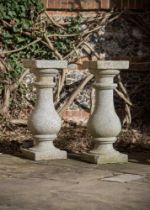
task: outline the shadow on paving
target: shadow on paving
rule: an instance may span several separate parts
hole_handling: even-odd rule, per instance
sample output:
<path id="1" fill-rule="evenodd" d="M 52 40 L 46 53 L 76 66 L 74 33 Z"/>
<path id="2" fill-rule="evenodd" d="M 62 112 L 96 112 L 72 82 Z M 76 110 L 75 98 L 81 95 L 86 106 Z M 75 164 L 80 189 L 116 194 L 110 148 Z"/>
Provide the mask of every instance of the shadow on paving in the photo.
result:
<path id="1" fill-rule="evenodd" d="M 129 162 L 138 163 L 146 164 L 150 165 L 150 151 L 148 149 L 144 149 L 139 146 L 141 145 L 135 146 L 137 145 L 133 146 L 132 145 L 132 150 L 131 147 L 124 149 L 126 148 L 118 147 L 117 145 L 117 150 L 121 151 L 119 152 L 127 153 L 129 157 Z M 21 156 L 21 152 L 20 147 L 29 148 L 33 146 L 33 141 L 31 140 L 26 140 L 22 142 L 18 142 L 17 140 L 8 141 L 10 140 L 2 140 L 4 141 L 0 141 L 0 153 L 6 154 L 10 154 L 16 156 Z"/>
<path id="2" fill-rule="evenodd" d="M 0 158 L 0 186 L 2 190 L 0 190 L 0 210 L 76 210 L 133 210 L 149 210 L 150 202 L 149 198 L 150 190 L 149 186 L 150 180 L 150 169 L 147 165 L 134 163 L 122 164 L 117 164 L 95 165 L 68 159 L 69 160 L 59 160 L 35 162 L 4 154 Z"/>

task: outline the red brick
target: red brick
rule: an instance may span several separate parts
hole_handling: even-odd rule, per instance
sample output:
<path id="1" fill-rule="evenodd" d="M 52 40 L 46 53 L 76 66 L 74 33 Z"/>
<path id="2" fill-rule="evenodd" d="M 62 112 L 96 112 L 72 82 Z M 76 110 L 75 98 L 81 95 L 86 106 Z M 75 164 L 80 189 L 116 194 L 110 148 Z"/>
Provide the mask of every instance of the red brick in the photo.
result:
<path id="1" fill-rule="evenodd" d="M 68 120 L 72 120 L 78 122 L 82 121 L 83 120 L 87 120 L 89 117 L 90 113 L 87 112 L 83 110 L 78 110 L 80 109 L 76 110 L 68 110 L 70 109 L 66 110 L 63 114 L 63 119 Z"/>
<path id="2" fill-rule="evenodd" d="M 123 9 L 127 9 L 129 6 L 129 0 L 122 0 L 121 3 L 121 8 Z"/>
<path id="3" fill-rule="evenodd" d="M 99 2 L 98 2 L 95 0 L 94 1 L 88 0 L 81 2 L 83 1 L 69 0 L 49 0 L 48 4 L 48 8 L 51 9 L 66 9 L 75 10 L 79 10 L 98 9 L 99 7 Z"/>
<path id="4" fill-rule="evenodd" d="M 48 0 L 42 0 L 43 3 L 46 9 L 48 6 Z"/>
<path id="5" fill-rule="evenodd" d="M 141 0 L 137 0 L 136 3 L 136 8 L 139 9 L 143 9 L 144 7 L 143 1 Z"/>
<path id="6" fill-rule="evenodd" d="M 129 3 L 129 9 L 136 9 L 136 0 L 130 0 Z"/>
<path id="7" fill-rule="evenodd" d="M 83 11 L 85 12 L 81 11 L 81 12 L 79 11 L 79 12 L 77 11 L 72 11 L 68 10 L 67 12 L 64 10 L 59 11 L 57 10 L 58 11 L 54 10 L 48 10 L 47 12 L 50 16 L 59 17 L 57 16 L 68 17 L 74 17 L 78 15 L 79 13 L 80 12 L 80 14 L 82 14 L 83 17 L 95 17 L 97 16 L 97 12 L 96 10 L 92 11 L 94 10 L 90 11 Z"/>
<path id="8" fill-rule="evenodd" d="M 144 0 L 143 3 L 145 9 L 150 9 L 150 0 Z"/>
<path id="9" fill-rule="evenodd" d="M 44 4 L 47 8 L 49 10 L 58 10 L 79 11 L 93 10 L 108 9 L 114 8 L 119 9 L 140 9 L 144 8 L 146 9 L 150 9 L 150 0 L 87 0 L 83 1 L 79 0 L 80 1 L 74 0 L 42 0 Z"/>
<path id="10" fill-rule="evenodd" d="M 101 0 L 101 8 L 104 9 L 109 9 L 110 7 L 111 0 Z"/>
<path id="11" fill-rule="evenodd" d="M 81 3 L 77 3 L 73 0 L 69 0 L 68 3 L 68 8 L 71 10 L 82 9 L 82 5 L 83 6 Z"/>
<path id="12" fill-rule="evenodd" d="M 120 9 L 121 7 L 121 0 L 111 0 L 110 4 L 110 8 L 114 8 L 117 9 L 115 8 Z"/>
<path id="13" fill-rule="evenodd" d="M 111 7 L 121 9 L 150 9 L 150 1 L 148 0 L 111 0 Z"/>

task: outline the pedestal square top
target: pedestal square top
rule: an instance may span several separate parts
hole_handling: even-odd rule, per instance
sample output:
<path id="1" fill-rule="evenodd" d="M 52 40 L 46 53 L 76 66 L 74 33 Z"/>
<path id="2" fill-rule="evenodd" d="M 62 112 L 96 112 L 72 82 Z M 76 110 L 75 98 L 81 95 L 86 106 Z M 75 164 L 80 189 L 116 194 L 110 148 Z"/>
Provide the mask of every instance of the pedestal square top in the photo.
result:
<path id="1" fill-rule="evenodd" d="M 25 59 L 27 60 L 23 60 L 23 64 L 25 68 L 41 69 L 62 69 L 67 68 L 67 61 L 55 60 L 35 60 Z"/>
<path id="2" fill-rule="evenodd" d="M 99 61 L 95 61 L 85 62 L 85 64 L 86 68 L 93 69 L 100 69 L 105 70 L 105 69 L 109 70 L 113 69 L 111 70 L 128 69 L 129 67 L 129 61 L 107 61 L 97 60 Z"/>

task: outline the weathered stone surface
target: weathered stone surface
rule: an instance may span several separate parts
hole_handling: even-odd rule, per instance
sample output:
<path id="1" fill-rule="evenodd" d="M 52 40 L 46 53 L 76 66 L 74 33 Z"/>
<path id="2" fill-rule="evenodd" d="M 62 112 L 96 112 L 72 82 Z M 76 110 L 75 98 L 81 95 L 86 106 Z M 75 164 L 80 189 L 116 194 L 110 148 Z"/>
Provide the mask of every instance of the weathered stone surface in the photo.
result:
<path id="1" fill-rule="evenodd" d="M 76 154 L 70 154 L 69 157 L 72 158 L 79 160 L 80 160 L 90 163 L 99 164 L 118 163 L 127 163 L 128 161 L 128 156 L 125 154 L 123 154 L 117 151 L 113 151 L 113 152 L 101 154 L 100 152 L 96 154 L 97 153 L 88 152 L 90 153 Z"/>
<path id="2" fill-rule="evenodd" d="M 53 144 L 53 140 L 57 137 L 57 133 L 58 133 L 61 127 L 61 120 L 55 109 L 53 102 L 53 87 L 55 86 L 54 77 L 58 72 L 56 68 L 62 68 L 66 66 L 66 62 L 60 61 L 31 60 L 31 62 L 27 59 L 24 63 L 25 67 L 30 67 L 32 72 L 36 75 L 36 79 L 35 83 L 34 83 L 37 89 L 37 100 L 34 111 L 29 118 L 28 122 L 28 126 L 35 140 L 35 146 L 27 150 L 22 148 L 23 156 L 24 156 L 30 159 L 35 160 L 59 159 L 67 159 L 67 153 L 56 148 Z"/>
<path id="3" fill-rule="evenodd" d="M 67 63 L 66 61 L 62 61 L 48 60 L 27 60 L 29 59 L 23 61 L 25 69 L 26 68 L 31 68 L 35 69 L 33 68 L 40 69 L 62 69 L 67 68 Z"/>
<path id="4" fill-rule="evenodd" d="M 133 174 L 121 174 L 119 175 L 114 176 L 110 177 L 108 177 L 101 180 L 106 181 L 119 182 L 124 183 L 134 181 L 144 178 L 144 176 Z"/>
<path id="5" fill-rule="evenodd" d="M 150 167 L 146 164 L 130 163 L 122 165 L 123 164 L 111 164 L 99 166 L 72 160 L 62 160 L 44 161 L 36 162 L 7 155 L 0 155 L 0 210 L 75 210 L 121 210 L 119 209 L 128 210 L 149 210 L 150 202 L 149 196 L 150 194 Z M 113 177 L 123 174 L 129 174 L 130 173 L 142 176 L 144 178 L 126 183 L 118 182 L 103 181 L 104 178 Z"/>
<path id="6" fill-rule="evenodd" d="M 41 160 L 50 160 L 61 159 L 65 159 L 67 158 L 67 154 L 66 151 L 63 151 L 58 149 L 54 147 L 53 149 L 46 151 L 48 150 L 42 151 L 38 151 L 34 149 L 22 149 L 23 157 L 25 157 L 29 159 L 38 161 Z"/>
<path id="7" fill-rule="evenodd" d="M 111 69 L 115 70 L 116 69 L 128 69 L 129 67 L 129 61 L 91 61 L 89 62 L 88 62 L 84 65 L 88 66 L 86 67 L 90 69 L 95 69 L 99 70 L 97 69 L 101 70 L 106 69 L 106 70 Z"/>
<path id="8" fill-rule="evenodd" d="M 114 87 L 115 89 L 117 85 L 113 82 L 114 77 L 119 73 L 119 69 L 125 68 L 129 68 L 129 61 L 92 61 L 88 63 L 89 69 L 91 73 L 95 75 L 95 82 L 94 86 L 96 90 L 96 102 L 94 111 L 90 117 L 88 123 L 88 129 L 91 134 L 93 138 L 94 144 L 94 149 L 89 152 L 90 153 L 85 154 L 81 154 L 81 160 L 82 160 L 99 164 L 114 163 L 123 163 L 128 161 L 127 155 L 120 153 L 113 148 L 113 144 L 117 139 L 117 137 L 121 131 L 121 123 L 115 111 L 113 93 Z"/>

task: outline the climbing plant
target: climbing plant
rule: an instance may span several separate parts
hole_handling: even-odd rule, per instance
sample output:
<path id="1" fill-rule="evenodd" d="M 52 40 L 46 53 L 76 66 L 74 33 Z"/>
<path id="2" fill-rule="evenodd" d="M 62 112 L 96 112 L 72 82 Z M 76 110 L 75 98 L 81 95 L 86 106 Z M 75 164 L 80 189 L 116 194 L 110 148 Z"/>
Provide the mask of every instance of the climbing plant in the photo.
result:
<path id="1" fill-rule="evenodd" d="M 1 22 L 0 31 L 0 66 L 1 70 L 0 79 L 0 86 L 1 104 L 0 113 L 2 118 L 9 115 L 11 110 L 13 110 L 23 104 L 24 97 L 23 97 L 30 87 L 25 87 L 22 81 L 27 72 L 28 71 L 24 71 L 22 64 L 22 59 L 36 58 L 37 59 L 62 59 L 62 57 L 66 55 L 73 49 L 74 43 L 76 39 L 74 37 L 78 38 L 79 30 L 80 18 L 67 18 L 68 27 L 64 27 L 60 25 L 51 18 L 45 13 L 43 5 L 40 0 L 18 0 L 14 1 L 10 0 L 0 0 L 0 24 Z M 75 37 L 74 35 L 69 36 L 69 34 L 72 34 L 75 33 Z M 65 34 L 68 34 L 67 40 Z"/>
<path id="2" fill-rule="evenodd" d="M 14 1 L 10 0 L 0 0 L 0 68 L 1 72 L 0 77 L 0 109 L 1 125 L 5 124 L 8 119 L 13 118 L 23 117 L 28 114 L 21 111 L 25 109 L 29 113 L 34 103 L 34 93 L 31 89 L 30 85 L 27 86 L 23 81 L 25 77 L 30 71 L 23 69 L 22 62 L 23 59 L 58 59 L 60 60 L 65 59 L 70 63 L 79 62 L 82 53 L 84 52 L 91 60 L 93 55 L 96 59 L 100 59 L 99 55 L 93 47 L 89 43 L 92 39 L 96 40 L 95 36 L 99 36 L 99 32 L 103 32 L 103 29 L 108 25 L 112 23 L 120 17 L 123 13 L 102 12 L 95 17 L 83 18 L 80 15 L 76 17 L 54 18 L 52 17 L 46 12 L 40 0 L 18 0 Z M 89 74 L 83 80 L 79 81 L 78 87 L 76 86 L 68 96 L 68 97 L 63 100 L 60 96 L 64 88 L 66 71 L 64 70 L 58 79 L 58 89 L 56 90 L 55 99 L 58 111 L 61 115 L 66 108 L 70 105 L 86 85 L 86 84 L 92 80 L 93 76 Z M 129 99 L 126 99 L 127 105 L 131 105 Z M 121 95 L 123 99 L 126 97 Z M 62 100 L 63 102 L 63 106 L 61 106 Z M 89 51 L 91 52 L 89 57 Z"/>

